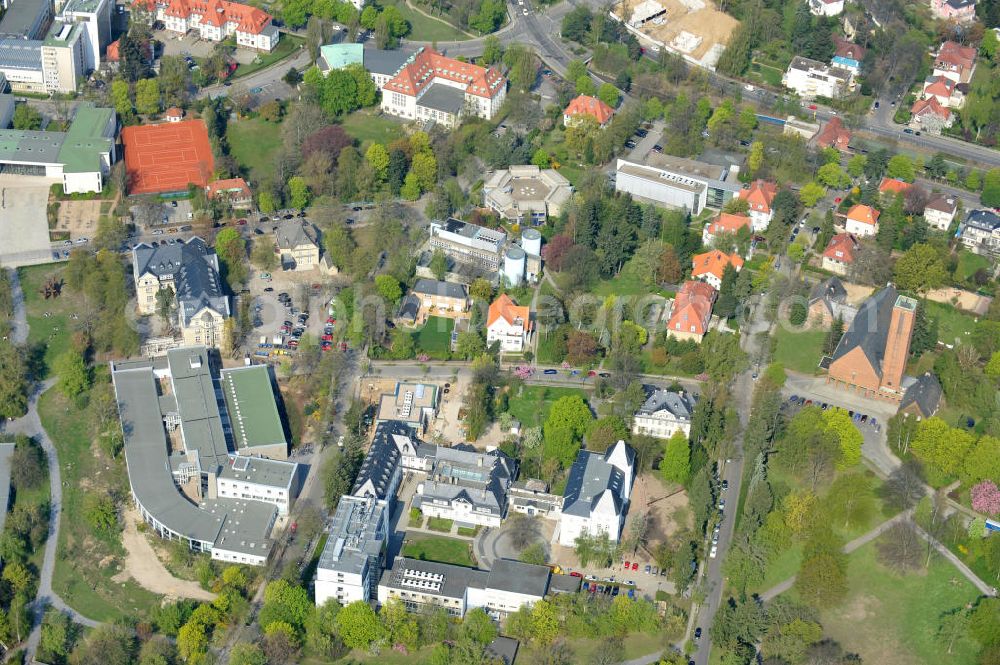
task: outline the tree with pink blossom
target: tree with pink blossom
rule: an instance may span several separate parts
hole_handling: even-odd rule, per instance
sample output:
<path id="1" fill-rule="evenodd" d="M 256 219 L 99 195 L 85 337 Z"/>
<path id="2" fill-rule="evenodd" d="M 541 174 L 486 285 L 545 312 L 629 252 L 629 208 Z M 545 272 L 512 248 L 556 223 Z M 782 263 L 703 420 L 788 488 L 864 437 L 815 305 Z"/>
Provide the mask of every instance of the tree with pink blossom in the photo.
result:
<path id="1" fill-rule="evenodd" d="M 1000 514 L 1000 490 L 994 482 L 990 480 L 985 480 L 972 487 L 971 494 L 972 508 L 978 512 L 993 516 Z"/>

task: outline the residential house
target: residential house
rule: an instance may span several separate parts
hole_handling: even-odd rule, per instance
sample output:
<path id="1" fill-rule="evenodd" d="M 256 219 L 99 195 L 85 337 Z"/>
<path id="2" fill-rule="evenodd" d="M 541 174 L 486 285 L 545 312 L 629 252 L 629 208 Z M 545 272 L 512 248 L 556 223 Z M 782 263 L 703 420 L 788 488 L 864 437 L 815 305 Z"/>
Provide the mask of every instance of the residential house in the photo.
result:
<path id="1" fill-rule="evenodd" d="M 275 231 L 275 242 L 280 258 L 283 269 L 297 271 L 312 270 L 320 265 L 320 248 L 318 234 L 311 224 L 302 220 L 296 219 L 280 223 Z"/>
<path id="2" fill-rule="evenodd" d="M 702 280 L 718 290 L 721 286 L 726 267 L 732 265 L 738 273 L 744 265 L 744 260 L 736 253 L 728 254 L 718 250 L 712 250 L 705 253 L 697 254 L 692 257 L 692 278 Z"/>
<path id="3" fill-rule="evenodd" d="M 533 329 L 529 307 L 525 306 L 517 306 L 513 300 L 506 294 L 502 294 L 489 306 L 487 320 L 487 344 L 500 343 L 501 351 L 520 353 L 530 342 Z"/>
<path id="4" fill-rule="evenodd" d="M 901 295 L 890 285 L 874 294 L 862 304 L 834 352 L 828 367 L 828 381 L 868 398 L 881 398 L 901 402 L 906 388 L 903 375 L 908 358 L 917 305 L 917 300 Z"/>
<path id="5" fill-rule="evenodd" d="M 942 20 L 953 21 L 960 23 L 970 22 L 975 20 L 975 10 L 976 0 L 930 0 L 931 10 L 934 17 Z"/>
<path id="6" fill-rule="evenodd" d="M 961 88 L 967 88 L 966 84 L 957 83 L 952 79 L 941 75 L 928 77 L 924 82 L 921 94 L 922 99 L 934 98 L 943 108 L 961 108 L 965 100 L 965 96 Z"/>
<path id="7" fill-rule="evenodd" d="M 231 316 L 230 302 L 223 290 L 217 257 L 201 238 L 194 237 L 172 244 L 162 244 L 157 248 L 142 242 L 132 249 L 133 274 L 139 314 L 153 315 L 158 312 L 157 292 L 168 288 L 173 291 L 177 322 L 185 345 L 225 346 L 224 320 Z"/>
<path id="8" fill-rule="evenodd" d="M 508 490 L 508 510 L 534 517 L 540 517 L 557 519 L 563 503 L 562 496 L 550 493 L 548 484 L 541 480 L 535 479 L 529 479 L 512 483 Z"/>
<path id="9" fill-rule="evenodd" d="M 671 306 L 667 327 L 668 334 L 673 336 L 680 340 L 691 340 L 700 343 L 704 336 L 708 332 L 712 309 L 717 296 L 717 290 L 710 285 L 702 281 L 690 280 L 684 282 L 675 297 Z"/>
<path id="10" fill-rule="evenodd" d="M 855 204 L 848 212 L 846 218 L 845 229 L 848 234 L 852 234 L 859 237 L 873 236 L 879 232 L 878 219 L 880 215 L 880 211 L 870 206 L 862 204 Z"/>
<path id="11" fill-rule="evenodd" d="M 316 606 L 322 606 L 328 599 L 334 599 L 342 606 L 358 601 L 368 602 L 375 596 L 385 560 L 388 543 L 389 524 L 392 512 L 387 503 L 373 498 L 362 498 L 346 495 L 340 498 L 332 518 L 326 542 L 318 560 L 314 581 Z"/>
<path id="12" fill-rule="evenodd" d="M 866 53 L 866 49 L 861 46 L 841 37 L 834 36 L 835 52 L 831 61 L 831 65 L 843 68 L 851 72 L 856 76 L 860 74 L 861 65 Z"/>
<path id="13" fill-rule="evenodd" d="M 942 106 L 934 96 L 926 99 L 918 99 L 911 108 L 911 119 L 909 123 L 909 128 L 939 135 L 942 129 L 950 127 L 955 119 L 949 109 Z"/>
<path id="14" fill-rule="evenodd" d="M 735 234 L 741 229 L 745 228 L 749 230 L 751 227 L 751 218 L 746 215 L 725 213 L 720 213 L 716 219 L 706 224 L 703 229 L 702 238 L 703 245 L 709 246 L 719 234 Z"/>
<path id="15" fill-rule="evenodd" d="M 809 8 L 811 13 L 817 16 L 822 16 L 829 17 L 836 16 L 844 11 L 845 0 L 809 0 Z"/>
<path id="16" fill-rule="evenodd" d="M 822 148 L 833 147 L 843 152 L 847 152 L 852 137 L 852 133 L 848 129 L 844 127 L 839 117 L 834 117 L 827 123 L 817 136 L 816 140 L 818 146 Z"/>
<path id="17" fill-rule="evenodd" d="M 844 276 L 847 274 L 853 262 L 860 247 L 860 244 L 855 236 L 849 233 L 841 233 L 833 236 L 822 254 L 822 269 Z"/>
<path id="18" fill-rule="evenodd" d="M 252 193 L 249 186 L 243 178 L 239 177 L 235 178 L 218 180 L 209 183 L 206 189 L 208 199 L 214 199 L 224 196 L 233 209 L 247 209 L 252 207 L 253 203 Z M 180 118 L 172 122 L 179 122 Z"/>
<path id="19" fill-rule="evenodd" d="M 808 321 L 821 328 L 829 328 L 837 317 L 846 325 L 850 325 L 858 309 L 847 303 L 847 291 L 839 278 L 831 277 L 818 283 L 811 289 L 808 304 Z"/>
<path id="20" fill-rule="evenodd" d="M 686 436 L 690 436 L 691 421 L 694 408 L 694 400 L 682 390 L 677 392 L 663 389 L 654 389 L 634 416 L 632 430 L 633 434 L 650 436 L 661 439 L 670 439 L 676 432 L 681 432 Z"/>
<path id="21" fill-rule="evenodd" d="M 463 525 L 480 525 L 490 527 L 499 527 L 506 513 L 508 488 L 517 474 L 517 462 L 498 449 L 485 453 L 471 449 L 437 446 L 430 461 L 431 468 L 426 479 L 417 485 L 417 493 L 410 504 L 429 516 L 454 520 Z"/>
<path id="22" fill-rule="evenodd" d="M 422 278 L 416 281 L 410 292 L 418 298 L 422 308 L 430 313 L 436 310 L 448 312 L 464 312 L 468 310 L 469 304 L 467 285 Z"/>
<path id="23" fill-rule="evenodd" d="M 960 226 L 957 234 L 962 243 L 975 253 L 990 255 L 1000 255 L 1000 216 L 990 210 L 971 210 L 967 215 L 965 220 Z"/>
<path id="24" fill-rule="evenodd" d="M 618 542 L 624 525 L 635 475 L 635 450 L 620 441 L 602 453 L 580 449 L 571 468 L 564 492 L 564 501 L 559 522 L 559 543 L 564 546 L 573 547 L 578 536 L 605 533 L 612 542 Z"/>
<path id="25" fill-rule="evenodd" d="M 753 182 L 745 189 L 740 191 L 740 198 L 748 203 L 748 213 L 750 217 L 753 231 L 759 233 L 766 230 L 774 215 L 772 204 L 778 190 L 776 184 L 758 179 Z"/>
<path id="26" fill-rule="evenodd" d="M 420 47 L 382 88 L 381 110 L 388 114 L 419 121 L 435 121 L 447 127 L 454 127 L 461 116 L 470 115 L 490 120 L 497 114 L 506 96 L 507 78 L 496 68 L 488 68 L 446 57 L 431 48 Z"/>
<path id="27" fill-rule="evenodd" d="M 613 117 L 615 111 L 610 106 L 598 98 L 587 95 L 579 95 L 571 101 L 563 112 L 563 122 L 566 127 L 578 122 L 587 117 L 593 119 L 599 127 L 605 127 Z"/>
<path id="28" fill-rule="evenodd" d="M 949 195 L 937 194 L 930 199 L 926 205 L 924 211 L 924 216 L 925 220 L 930 227 L 938 230 L 945 231 L 949 229 L 953 221 L 957 211 L 958 203 L 955 197 Z"/>
<path id="29" fill-rule="evenodd" d="M 879 194 L 889 199 L 893 198 L 898 194 L 904 194 L 912 188 L 912 184 L 895 178 L 883 177 L 879 186 Z"/>
<path id="30" fill-rule="evenodd" d="M 183 109 L 176 107 L 172 107 L 167 109 L 164 113 L 164 118 L 166 122 L 178 122 L 182 121 L 184 117 L 184 113 Z"/>
<path id="31" fill-rule="evenodd" d="M 140 5 L 150 11 L 150 18 L 162 22 L 168 31 L 184 34 L 191 30 L 197 31 L 200 38 L 209 41 L 219 42 L 233 36 L 237 46 L 269 52 L 276 47 L 280 39 L 280 33 L 271 16 L 262 10 L 255 7 L 226 0 L 135 0 L 134 4 Z"/>
<path id="32" fill-rule="evenodd" d="M 932 72 L 932 76 L 943 76 L 951 79 L 956 83 L 966 83 L 970 82 L 975 69 L 977 52 L 975 47 L 965 47 L 953 41 L 945 41 L 941 46 L 935 56 Z"/>
<path id="33" fill-rule="evenodd" d="M 912 381 L 907 388 L 899 407 L 898 412 L 908 416 L 914 416 L 918 420 L 934 416 L 938 411 L 943 393 L 940 383 L 935 375 L 931 372 L 927 372 L 918 378 L 905 377 Z"/>
<path id="34" fill-rule="evenodd" d="M 853 76 L 849 70 L 799 56 L 794 56 L 782 80 L 783 84 L 804 99 L 810 99 L 821 97 L 836 99 L 846 92 L 853 85 Z"/>

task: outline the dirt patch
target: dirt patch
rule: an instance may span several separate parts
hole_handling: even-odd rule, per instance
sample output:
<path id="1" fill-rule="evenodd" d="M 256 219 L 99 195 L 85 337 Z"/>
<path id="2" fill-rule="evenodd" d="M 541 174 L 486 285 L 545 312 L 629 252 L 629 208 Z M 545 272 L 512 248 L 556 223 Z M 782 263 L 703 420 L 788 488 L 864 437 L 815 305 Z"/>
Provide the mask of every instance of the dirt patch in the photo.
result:
<path id="1" fill-rule="evenodd" d="M 627 540 L 631 525 L 631 518 L 636 515 L 648 514 L 650 521 L 647 549 L 651 549 L 688 524 L 677 524 L 678 518 L 689 522 L 688 499 L 685 491 L 679 486 L 666 486 L 655 473 L 647 473 L 640 476 L 633 485 L 629 511 L 629 518 L 626 522 L 623 539 Z"/>
<path id="2" fill-rule="evenodd" d="M 696 61 L 705 66 L 713 68 L 733 32 L 740 24 L 735 18 L 716 9 L 710 0 L 656 0 L 654 5 L 647 0 L 624 0 L 613 7 L 612 13 L 632 31 L 637 32 L 666 49 Z"/>
<path id="3" fill-rule="evenodd" d="M 972 292 L 955 288 L 943 288 L 928 292 L 926 297 L 930 300 L 941 303 L 954 305 L 960 309 L 977 314 L 983 314 L 987 311 L 992 300 L 991 298 L 982 296 Z"/>
<path id="4" fill-rule="evenodd" d="M 181 598 L 188 598 L 204 601 L 212 601 L 216 595 L 201 588 L 197 583 L 176 578 L 171 574 L 157 557 L 152 545 L 148 541 L 146 535 L 139 532 L 137 527 L 138 515 L 133 508 L 125 513 L 125 528 L 122 536 L 123 544 L 127 552 L 123 571 L 115 575 L 115 581 L 123 581 L 128 578 L 134 579 L 140 586 L 154 593 Z"/>
<path id="5" fill-rule="evenodd" d="M 847 282 L 842 282 L 847 293 L 847 302 L 852 305 L 858 305 L 868 298 L 874 291 L 873 287 L 860 285 Z"/>
<path id="6" fill-rule="evenodd" d="M 61 201 L 55 231 L 69 232 L 71 238 L 84 237 L 93 237 L 96 231 L 101 209 L 102 200 L 74 201 Z"/>

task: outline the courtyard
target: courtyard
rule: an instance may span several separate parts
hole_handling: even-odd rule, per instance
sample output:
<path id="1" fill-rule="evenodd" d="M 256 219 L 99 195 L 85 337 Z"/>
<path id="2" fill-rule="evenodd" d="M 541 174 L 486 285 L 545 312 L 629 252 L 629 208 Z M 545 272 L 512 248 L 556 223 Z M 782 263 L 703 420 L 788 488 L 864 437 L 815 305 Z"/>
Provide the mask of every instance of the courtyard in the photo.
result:
<path id="1" fill-rule="evenodd" d="M 52 256 L 46 212 L 50 186 L 56 179 L 38 176 L 25 176 L 10 174 L 0 174 L 0 236 L 3 240 L 0 256 L 0 265 L 14 267 L 39 263 L 51 260 Z"/>

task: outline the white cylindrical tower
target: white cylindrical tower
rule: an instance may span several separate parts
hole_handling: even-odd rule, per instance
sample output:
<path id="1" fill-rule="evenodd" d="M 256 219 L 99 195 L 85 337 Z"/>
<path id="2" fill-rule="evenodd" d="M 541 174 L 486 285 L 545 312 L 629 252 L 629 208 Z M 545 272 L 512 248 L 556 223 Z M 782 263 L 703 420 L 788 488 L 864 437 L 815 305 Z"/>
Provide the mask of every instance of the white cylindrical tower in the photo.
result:
<path id="1" fill-rule="evenodd" d="M 540 256 L 542 237 L 540 232 L 537 229 L 529 228 L 523 230 L 521 236 L 521 248 L 528 254 L 534 256 Z"/>
<path id="2" fill-rule="evenodd" d="M 505 256 L 503 272 L 503 277 L 507 283 L 512 286 L 518 286 L 524 278 L 526 259 L 526 253 L 519 247 L 512 245 L 507 250 Z"/>

